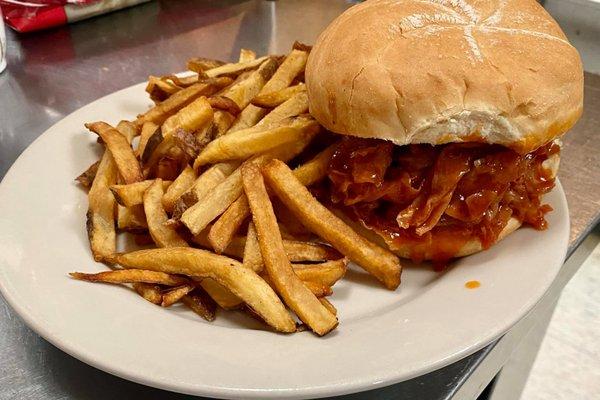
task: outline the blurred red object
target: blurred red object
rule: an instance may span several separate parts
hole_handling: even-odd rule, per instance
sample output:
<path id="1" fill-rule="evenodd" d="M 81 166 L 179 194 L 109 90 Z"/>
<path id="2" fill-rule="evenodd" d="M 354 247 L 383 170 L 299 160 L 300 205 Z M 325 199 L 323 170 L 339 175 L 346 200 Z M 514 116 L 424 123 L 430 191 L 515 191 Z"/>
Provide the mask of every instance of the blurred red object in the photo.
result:
<path id="1" fill-rule="evenodd" d="M 61 25 L 91 17 L 138 4 L 150 1 L 151 0 L 24 0 L 0 0 L 0 7 L 4 15 L 4 19 L 8 26 L 19 32 L 27 32 L 39 30 Z"/>

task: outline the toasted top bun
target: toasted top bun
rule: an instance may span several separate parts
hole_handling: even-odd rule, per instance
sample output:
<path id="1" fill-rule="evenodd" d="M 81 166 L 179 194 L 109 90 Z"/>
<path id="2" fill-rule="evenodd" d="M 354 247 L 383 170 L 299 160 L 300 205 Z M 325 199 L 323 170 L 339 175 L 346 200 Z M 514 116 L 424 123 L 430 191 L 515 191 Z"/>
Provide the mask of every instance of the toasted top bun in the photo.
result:
<path id="1" fill-rule="evenodd" d="M 390 140 L 399 145 L 415 143 L 483 142 L 501 144 L 523 153 L 530 152 L 567 131 L 581 115 L 583 98 L 583 72 L 579 54 L 550 15 L 534 0 L 371 0 L 351 8 L 341 15 L 320 35 L 309 57 L 305 73 L 311 114 L 329 130 L 342 134 Z"/>

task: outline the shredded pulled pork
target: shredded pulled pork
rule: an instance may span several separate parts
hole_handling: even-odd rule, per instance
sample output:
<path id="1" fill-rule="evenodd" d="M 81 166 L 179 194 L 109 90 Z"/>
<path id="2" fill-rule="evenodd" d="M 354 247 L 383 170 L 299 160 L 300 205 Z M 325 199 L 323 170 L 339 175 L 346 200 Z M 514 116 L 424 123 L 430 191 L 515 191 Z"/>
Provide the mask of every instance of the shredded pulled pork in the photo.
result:
<path id="1" fill-rule="evenodd" d="M 328 172 L 329 183 L 316 190 L 321 198 L 344 208 L 364 225 L 380 234 L 392 249 L 406 243 L 411 243 L 412 258 L 419 262 L 424 256 L 424 249 L 433 249 L 431 256 L 435 261 L 444 262 L 455 256 L 465 243 L 474 238 L 479 239 L 485 249 L 491 246 L 512 217 L 539 230 L 545 229 L 547 225 L 544 215 L 551 210 L 550 206 L 541 203 L 541 197 L 555 185 L 550 171 L 541 164 L 552 155 L 559 153 L 560 147 L 552 142 L 529 154 L 522 155 L 502 146 L 477 143 L 456 143 L 436 146 L 424 145 L 396 146 L 383 140 L 346 137 L 342 140 L 331 160 Z"/>

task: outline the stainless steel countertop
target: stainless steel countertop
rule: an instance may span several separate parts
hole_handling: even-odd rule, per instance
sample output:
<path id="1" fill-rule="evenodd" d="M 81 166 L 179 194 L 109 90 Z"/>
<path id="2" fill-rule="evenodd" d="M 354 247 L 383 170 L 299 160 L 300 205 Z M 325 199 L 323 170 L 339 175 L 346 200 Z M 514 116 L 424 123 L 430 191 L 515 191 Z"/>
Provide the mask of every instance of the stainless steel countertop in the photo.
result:
<path id="1" fill-rule="evenodd" d="M 4 175 L 17 157 L 34 139 L 63 117 L 95 99 L 144 80 L 151 74 L 164 74 L 184 69 L 186 60 L 194 55 L 230 60 L 235 59 L 241 47 L 254 49 L 258 54 L 287 52 L 294 40 L 313 43 L 321 29 L 352 3 L 340 0 L 234 1 L 166 0 L 146 4 L 50 31 L 21 35 L 8 32 L 8 69 L 0 77 L 0 178 Z M 115 398 L 178 399 L 188 397 L 146 387 L 117 378 L 91 367 L 60 351 L 26 327 L 0 297 L 0 399 Z M 572 223 L 571 252 L 596 222 L 600 205 L 600 183 L 594 170 L 600 162 L 600 145 L 593 139 L 594 129 L 600 126 L 600 77 L 588 75 L 586 86 L 586 108 L 597 112 L 586 112 L 582 121 L 566 138 L 561 178 L 569 200 Z M 450 399 L 497 345 L 493 344 L 468 358 L 424 376 L 383 389 L 344 397 L 345 399 L 390 398 Z"/>

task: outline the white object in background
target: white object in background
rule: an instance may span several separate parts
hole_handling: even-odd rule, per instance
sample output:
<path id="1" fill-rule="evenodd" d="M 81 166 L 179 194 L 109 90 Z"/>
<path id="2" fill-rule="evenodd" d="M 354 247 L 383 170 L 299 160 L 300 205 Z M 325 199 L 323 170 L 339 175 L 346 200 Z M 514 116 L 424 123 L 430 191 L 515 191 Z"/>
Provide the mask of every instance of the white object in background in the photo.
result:
<path id="1" fill-rule="evenodd" d="M 3 19 L 2 11 L 0 8 L 0 73 L 5 69 L 7 64 L 6 59 L 6 46 L 7 48 L 6 42 L 6 38 Z"/>

